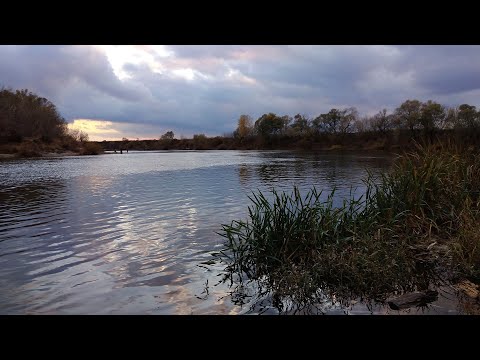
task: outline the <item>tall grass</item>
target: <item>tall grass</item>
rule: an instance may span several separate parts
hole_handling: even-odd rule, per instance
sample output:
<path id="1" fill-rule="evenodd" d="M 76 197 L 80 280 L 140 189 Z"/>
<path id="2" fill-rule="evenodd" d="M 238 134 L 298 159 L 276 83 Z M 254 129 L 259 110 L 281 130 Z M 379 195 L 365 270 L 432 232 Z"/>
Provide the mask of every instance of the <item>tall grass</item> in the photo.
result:
<path id="1" fill-rule="evenodd" d="M 391 171 L 376 178 L 370 174 L 365 180 L 367 192 L 360 198 L 349 197 L 339 206 L 334 206 L 334 191 L 323 200 L 322 193 L 313 188 L 303 196 L 295 186 L 292 193 L 279 193 L 273 189 L 272 202 L 261 192 L 251 194 L 248 219 L 235 221 L 228 225 L 223 225 L 219 234 L 225 238 L 225 245 L 219 256 L 225 267 L 223 281 L 229 281 L 236 296 L 249 284 L 257 289 L 257 298 L 270 294 L 276 308 L 282 309 L 287 302 L 301 308 L 320 301 L 331 300 L 347 302 L 354 298 L 383 300 L 390 294 L 425 289 L 457 277 L 468 277 L 475 280 L 480 280 L 480 155 L 476 149 L 466 149 L 449 143 L 439 146 L 419 146 L 413 151 L 397 157 Z"/>

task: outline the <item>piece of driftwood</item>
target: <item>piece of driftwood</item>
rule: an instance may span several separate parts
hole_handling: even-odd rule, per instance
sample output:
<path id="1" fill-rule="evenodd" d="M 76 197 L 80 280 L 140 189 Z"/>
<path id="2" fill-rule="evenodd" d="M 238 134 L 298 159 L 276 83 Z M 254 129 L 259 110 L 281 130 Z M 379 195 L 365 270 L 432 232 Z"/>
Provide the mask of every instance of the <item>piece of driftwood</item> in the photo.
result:
<path id="1" fill-rule="evenodd" d="M 468 280 L 464 280 L 455 285 L 456 289 L 462 292 L 471 298 L 474 299 L 480 298 L 480 296 L 479 285 L 475 284 Z"/>
<path id="2" fill-rule="evenodd" d="M 387 299 L 387 302 L 391 309 L 398 310 L 410 308 L 416 306 L 423 306 L 438 299 L 438 292 L 433 290 L 428 290 L 426 291 L 409 293 Z"/>

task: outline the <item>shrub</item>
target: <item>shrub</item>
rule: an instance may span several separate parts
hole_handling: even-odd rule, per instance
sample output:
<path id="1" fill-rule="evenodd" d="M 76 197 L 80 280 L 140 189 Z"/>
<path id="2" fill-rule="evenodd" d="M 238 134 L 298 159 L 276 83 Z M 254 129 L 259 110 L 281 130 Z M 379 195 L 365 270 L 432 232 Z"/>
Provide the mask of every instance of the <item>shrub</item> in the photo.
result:
<path id="1" fill-rule="evenodd" d="M 478 151 L 463 149 L 450 144 L 439 146 L 418 146 L 416 150 L 398 157 L 391 171 L 376 178 L 370 175 L 365 181 L 367 189 L 365 195 L 356 199 L 352 195 L 339 206 L 333 206 L 334 191 L 323 200 L 320 192 L 313 188 L 304 197 L 296 187 L 291 194 L 272 192 L 272 202 L 261 191 L 250 196 L 253 205 L 248 208 L 249 216 L 247 220 L 234 221 L 228 225 L 223 225 L 220 234 L 226 239 L 224 249 L 216 256 L 225 266 L 223 282 L 231 282 L 233 298 L 243 300 L 245 296 L 238 296 L 250 285 L 256 289 L 256 301 L 270 294 L 274 305 L 280 310 L 284 310 L 287 303 L 299 310 L 317 303 L 341 301 L 347 302 L 354 298 L 383 301 L 390 294 L 425 289 L 456 277 L 480 278 L 480 199 L 480 157 Z"/>
<path id="2" fill-rule="evenodd" d="M 41 150 L 38 145 L 35 142 L 31 141 L 23 141 L 17 148 L 17 154 L 23 157 L 40 157 L 41 155 Z"/>
<path id="3" fill-rule="evenodd" d="M 80 153 L 82 155 L 96 155 L 100 154 L 104 152 L 102 147 L 100 144 L 93 142 L 87 142 L 83 144 L 83 147 Z"/>

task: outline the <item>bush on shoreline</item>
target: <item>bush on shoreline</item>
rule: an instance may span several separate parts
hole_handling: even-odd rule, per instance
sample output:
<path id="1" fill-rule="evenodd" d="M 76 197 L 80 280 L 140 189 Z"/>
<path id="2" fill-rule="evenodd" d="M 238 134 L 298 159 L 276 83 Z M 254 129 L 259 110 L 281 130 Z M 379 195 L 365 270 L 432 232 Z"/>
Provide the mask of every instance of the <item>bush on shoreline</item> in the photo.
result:
<path id="1" fill-rule="evenodd" d="M 104 152 L 102 147 L 98 143 L 92 142 L 87 142 L 83 144 L 83 147 L 81 151 L 80 150 L 80 155 L 96 155 L 100 154 Z"/>
<path id="2" fill-rule="evenodd" d="M 75 152 L 81 154 L 97 154 L 103 152 L 100 145 L 88 142 L 88 135 L 81 130 L 69 130 L 66 120 L 62 117 L 53 103 L 46 99 L 26 89 L 20 90 L 14 90 L 0 87 L 0 154 L 14 154 L 18 157 L 40 157 L 45 154 L 52 153 Z"/>

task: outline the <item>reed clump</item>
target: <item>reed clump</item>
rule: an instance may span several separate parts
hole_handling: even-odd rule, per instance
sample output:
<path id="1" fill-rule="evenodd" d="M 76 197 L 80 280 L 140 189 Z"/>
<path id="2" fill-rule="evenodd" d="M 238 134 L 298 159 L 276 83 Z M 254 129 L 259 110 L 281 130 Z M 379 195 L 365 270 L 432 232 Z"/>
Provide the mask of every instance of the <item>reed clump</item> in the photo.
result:
<path id="1" fill-rule="evenodd" d="M 452 142 L 440 145 L 417 146 L 415 150 L 398 156 L 389 172 L 376 177 L 370 174 L 364 181 L 367 189 L 362 197 L 356 198 L 352 195 L 339 206 L 334 206 L 335 191 L 325 196 L 314 187 L 304 196 L 295 186 L 291 193 L 272 191 L 271 199 L 260 192 L 252 193 L 248 219 L 232 221 L 229 225 L 223 225 L 219 234 L 225 238 L 224 248 L 216 256 L 225 264 L 223 282 L 230 282 L 233 293 L 245 289 L 246 284 L 255 285 L 258 299 L 268 294 L 280 310 L 286 302 L 300 308 L 319 301 L 349 301 L 357 298 L 382 301 L 391 294 L 425 289 L 461 277 L 466 277 L 478 282 L 480 274 L 480 154 L 477 148 L 466 148 Z"/>

